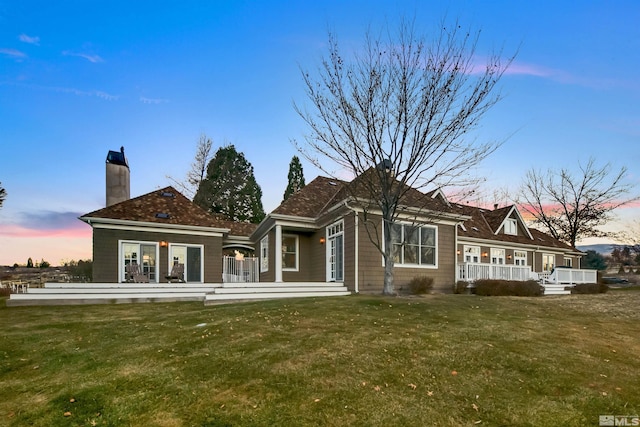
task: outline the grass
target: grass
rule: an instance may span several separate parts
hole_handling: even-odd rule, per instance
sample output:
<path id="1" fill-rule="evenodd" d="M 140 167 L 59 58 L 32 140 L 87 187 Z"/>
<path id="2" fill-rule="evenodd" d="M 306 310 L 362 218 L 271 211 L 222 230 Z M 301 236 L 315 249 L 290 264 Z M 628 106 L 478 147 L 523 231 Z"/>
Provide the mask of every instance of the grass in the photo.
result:
<path id="1" fill-rule="evenodd" d="M 0 324 L 5 327 L 0 340 L 0 426 L 237 426 L 311 425 L 342 426 L 410 425 L 565 426 L 598 425 L 598 415 L 637 415 L 640 411 L 640 292 L 610 292 L 606 294 L 540 298 L 449 295 L 403 298 L 366 296 L 257 302 L 203 307 L 202 303 L 188 303 L 5 308 L 0 300 Z"/>

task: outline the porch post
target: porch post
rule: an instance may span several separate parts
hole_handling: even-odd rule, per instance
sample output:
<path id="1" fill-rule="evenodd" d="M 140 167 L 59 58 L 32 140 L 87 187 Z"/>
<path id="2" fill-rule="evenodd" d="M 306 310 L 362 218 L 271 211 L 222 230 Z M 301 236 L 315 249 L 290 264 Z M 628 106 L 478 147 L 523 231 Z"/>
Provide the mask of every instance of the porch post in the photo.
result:
<path id="1" fill-rule="evenodd" d="M 275 230 L 275 255 L 274 259 L 275 263 L 275 282 L 283 282 L 282 273 L 282 225 L 276 225 Z"/>

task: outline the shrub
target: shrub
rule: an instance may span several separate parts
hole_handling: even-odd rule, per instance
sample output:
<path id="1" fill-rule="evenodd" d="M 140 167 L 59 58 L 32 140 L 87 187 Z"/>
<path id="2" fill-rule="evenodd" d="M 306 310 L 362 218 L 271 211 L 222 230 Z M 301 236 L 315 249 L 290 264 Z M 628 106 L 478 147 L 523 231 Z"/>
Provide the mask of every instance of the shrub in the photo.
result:
<path id="1" fill-rule="evenodd" d="M 0 288 L 0 297 L 6 297 L 10 296 L 11 292 L 10 288 Z"/>
<path id="2" fill-rule="evenodd" d="M 430 292 L 433 286 L 433 278 L 425 276 L 416 276 L 408 283 L 409 293 L 416 295 L 422 294 L 426 294 Z"/>
<path id="3" fill-rule="evenodd" d="M 608 285 L 603 284 L 589 283 L 584 284 L 576 284 L 571 290 L 571 294 L 589 294 L 606 293 L 609 289 Z"/>
<path id="4" fill-rule="evenodd" d="M 468 287 L 468 282 L 460 280 L 453 285 L 453 293 L 456 294 L 462 294 L 466 292 Z"/>
<path id="5" fill-rule="evenodd" d="M 543 296 L 544 288 L 536 281 L 514 281 L 500 280 L 486 279 L 484 280 L 479 280 L 475 282 L 475 294 L 483 296 Z"/>

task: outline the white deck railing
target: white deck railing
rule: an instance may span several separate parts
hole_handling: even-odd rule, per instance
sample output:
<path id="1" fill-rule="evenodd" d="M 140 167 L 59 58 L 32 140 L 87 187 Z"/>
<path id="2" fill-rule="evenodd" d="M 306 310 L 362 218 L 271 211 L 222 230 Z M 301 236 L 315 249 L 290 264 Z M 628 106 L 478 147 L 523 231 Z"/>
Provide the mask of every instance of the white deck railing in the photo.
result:
<path id="1" fill-rule="evenodd" d="M 259 282 L 259 259 L 256 257 L 245 257 L 241 259 L 231 256 L 223 256 L 223 283 L 236 283 Z"/>
<path id="2" fill-rule="evenodd" d="M 556 268 L 551 272 L 545 282 L 552 283 L 570 284 L 587 283 L 597 283 L 597 271 L 595 270 L 576 269 L 568 268 Z"/>
<path id="3" fill-rule="evenodd" d="M 501 265 L 482 263 L 462 263 L 458 265 L 457 280 L 462 280 L 470 282 L 481 279 L 492 279 L 511 280 L 524 281 L 532 278 L 532 271 L 530 266 Z"/>
<path id="4" fill-rule="evenodd" d="M 532 271 L 531 266 L 499 265 L 483 263 L 458 263 L 457 280 L 463 280 L 469 282 L 484 279 L 517 280 L 515 281 L 538 280 L 544 283 L 563 283 L 567 284 L 584 283 L 597 283 L 597 274 L 596 270 L 589 270 L 566 268 L 556 268 L 552 273 L 546 272 L 537 273 Z"/>

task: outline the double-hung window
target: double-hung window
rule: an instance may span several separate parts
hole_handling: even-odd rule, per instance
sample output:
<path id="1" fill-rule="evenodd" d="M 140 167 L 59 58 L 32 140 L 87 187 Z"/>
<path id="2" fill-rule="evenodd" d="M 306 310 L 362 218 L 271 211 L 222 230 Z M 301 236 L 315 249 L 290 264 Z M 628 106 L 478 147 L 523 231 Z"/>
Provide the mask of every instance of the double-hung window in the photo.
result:
<path id="1" fill-rule="evenodd" d="M 391 227 L 391 234 L 392 254 L 395 264 L 402 265 L 437 266 L 437 228 L 433 226 L 394 223 Z"/>
<path id="2" fill-rule="evenodd" d="M 294 235 L 283 235 L 282 240 L 282 266 L 283 270 L 294 271 L 298 271 L 298 236 Z"/>

